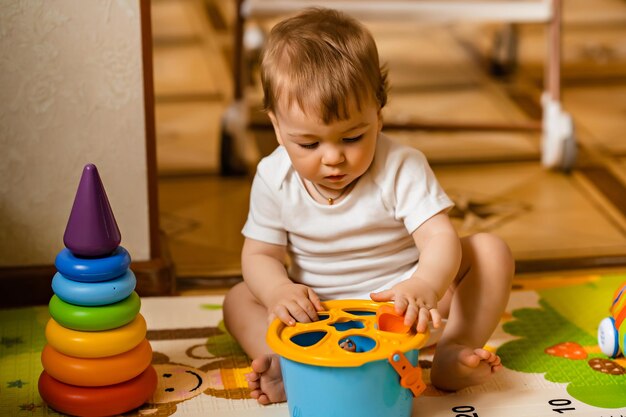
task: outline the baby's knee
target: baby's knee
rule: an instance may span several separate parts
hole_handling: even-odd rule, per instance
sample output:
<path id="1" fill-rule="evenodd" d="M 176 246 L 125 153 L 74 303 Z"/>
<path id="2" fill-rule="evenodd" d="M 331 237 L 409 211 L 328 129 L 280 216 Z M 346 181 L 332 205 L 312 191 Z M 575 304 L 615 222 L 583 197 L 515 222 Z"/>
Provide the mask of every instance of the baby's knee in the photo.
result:
<path id="1" fill-rule="evenodd" d="M 241 310 L 242 305 L 247 305 L 247 303 L 253 296 L 245 282 L 240 282 L 232 287 L 226 294 L 222 305 L 224 317 L 224 321 L 227 327 L 232 318 L 232 316 L 237 314 L 237 312 Z"/>
<path id="2" fill-rule="evenodd" d="M 481 263 L 483 268 L 489 268 L 498 270 L 506 278 L 511 280 L 514 274 L 515 264 L 513 256 L 507 243 L 502 238 L 490 233 L 478 233 L 468 237 L 471 250 L 476 261 Z"/>

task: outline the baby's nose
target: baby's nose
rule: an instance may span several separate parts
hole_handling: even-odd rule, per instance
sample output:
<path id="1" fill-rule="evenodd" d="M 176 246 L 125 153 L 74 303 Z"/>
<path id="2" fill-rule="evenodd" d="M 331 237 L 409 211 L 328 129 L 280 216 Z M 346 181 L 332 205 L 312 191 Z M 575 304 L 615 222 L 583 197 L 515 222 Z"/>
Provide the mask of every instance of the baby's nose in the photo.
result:
<path id="1" fill-rule="evenodd" d="M 341 149 L 337 147 L 329 147 L 325 151 L 322 162 L 326 165 L 336 165 L 342 163 L 345 159 L 344 155 Z"/>

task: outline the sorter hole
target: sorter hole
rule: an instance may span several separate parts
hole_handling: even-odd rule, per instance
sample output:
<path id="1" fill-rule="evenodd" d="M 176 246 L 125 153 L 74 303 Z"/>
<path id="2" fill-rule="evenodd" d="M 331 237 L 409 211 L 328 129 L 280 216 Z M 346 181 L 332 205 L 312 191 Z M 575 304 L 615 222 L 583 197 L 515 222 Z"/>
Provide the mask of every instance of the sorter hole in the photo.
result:
<path id="1" fill-rule="evenodd" d="M 296 335 L 292 336 L 290 340 L 295 344 L 299 346 L 304 347 L 312 346 L 319 342 L 328 332 L 322 331 L 314 331 L 312 332 L 300 333 Z"/>
<path id="2" fill-rule="evenodd" d="M 353 335 L 348 338 L 344 338 L 339 341 L 340 347 L 344 343 L 348 344 L 350 343 L 354 345 L 354 350 L 350 349 L 345 350 L 352 351 L 355 353 L 362 353 L 367 352 L 371 350 L 376 346 L 376 342 L 372 339 L 368 337 L 364 336 L 357 335 Z"/>
<path id="3" fill-rule="evenodd" d="M 371 316 L 376 315 L 376 312 L 372 311 L 364 310 L 352 310 L 348 309 L 343 311 L 345 311 L 345 312 L 353 315 L 362 316 Z"/>
<path id="4" fill-rule="evenodd" d="M 323 313 L 318 313 L 318 321 L 320 321 L 325 320 L 329 318 L 329 314 Z"/>
<path id="5" fill-rule="evenodd" d="M 334 327 L 339 331 L 346 331 L 352 329 L 361 329 L 365 327 L 363 323 L 359 321 L 353 320 L 349 321 L 337 322 L 329 325 L 333 327 Z"/>

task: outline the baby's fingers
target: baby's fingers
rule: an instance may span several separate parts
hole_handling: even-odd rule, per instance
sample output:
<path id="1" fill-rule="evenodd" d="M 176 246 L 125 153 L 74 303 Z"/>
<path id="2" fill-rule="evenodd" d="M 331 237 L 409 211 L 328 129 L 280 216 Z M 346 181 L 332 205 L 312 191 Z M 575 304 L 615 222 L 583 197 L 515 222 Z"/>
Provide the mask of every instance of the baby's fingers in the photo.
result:
<path id="1" fill-rule="evenodd" d="M 416 328 L 418 333 L 424 333 L 428 327 L 429 317 L 430 319 L 430 314 L 428 309 L 424 307 L 420 307 L 418 315 L 417 328 Z"/>
<path id="2" fill-rule="evenodd" d="M 437 329 L 441 326 L 442 321 L 442 317 L 441 315 L 436 308 L 434 308 L 430 310 L 430 314 L 433 325 L 433 327 Z"/>
<path id="3" fill-rule="evenodd" d="M 310 288 L 308 288 L 308 297 L 313 305 L 315 307 L 316 311 L 321 311 L 325 310 L 324 306 L 322 304 L 320 299 L 314 291 Z"/>
<path id="4" fill-rule="evenodd" d="M 408 304 L 404 313 L 404 325 L 407 326 L 411 326 L 418 318 L 419 308 L 415 303 L 411 303 L 407 302 L 404 304 Z M 398 307 L 396 302 L 396 311 L 399 311 Z"/>
<path id="5" fill-rule="evenodd" d="M 287 304 L 287 307 L 291 316 L 299 322 L 304 323 L 308 323 L 313 321 L 309 314 L 307 310 L 311 311 L 311 314 L 317 315 L 308 299 L 306 301 L 298 301 L 300 300 L 293 301 Z M 303 305 L 299 304 L 302 302 Z"/>
<path id="6" fill-rule="evenodd" d="M 370 298 L 374 301 L 379 302 L 392 301 L 394 298 L 394 292 L 391 290 L 385 290 L 375 293 L 370 293 Z"/>
<path id="7" fill-rule="evenodd" d="M 442 319 L 440 314 L 436 308 L 421 307 L 419 310 L 416 329 L 421 333 L 425 331 L 428 326 L 429 319 L 431 320 L 434 328 L 439 328 L 441 325 Z"/>
<path id="8" fill-rule="evenodd" d="M 311 300 L 303 298 L 297 301 L 298 306 L 300 307 L 302 311 L 306 314 L 307 318 L 303 320 L 304 319 L 299 319 L 300 322 L 312 322 L 318 320 L 317 312 L 316 308 Z"/>
<path id="9" fill-rule="evenodd" d="M 399 314 L 407 314 L 410 306 L 416 307 L 414 302 L 409 301 L 405 296 L 398 296 L 400 297 L 395 297 L 394 304 L 396 313 Z M 415 313 L 417 313 L 417 309 L 415 309 Z M 405 324 L 408 320 L 405 319 Z M 412 321 L 416 320 L 415 319 L 414 317 Z"/>
<path id="10" fill-rule="evenodd" d="M 283 305 L 278 305 L 280 306 L 275 307 L 273 313 L 276 317 L 277 317 L 284 323 L 289 326 L 291 326 L 295 325 L 295 321 L 293 317 L 291 315 L 288 309 Z"/>

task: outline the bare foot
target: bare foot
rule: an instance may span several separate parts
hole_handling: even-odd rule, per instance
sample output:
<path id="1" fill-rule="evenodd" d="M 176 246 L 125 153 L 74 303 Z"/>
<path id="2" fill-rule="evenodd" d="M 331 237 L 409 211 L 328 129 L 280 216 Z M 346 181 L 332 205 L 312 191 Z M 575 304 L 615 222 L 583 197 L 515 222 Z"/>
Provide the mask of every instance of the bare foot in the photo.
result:
<path id="1" fill-rule="evenodd" d="M 433 385 L 439 389 L 449 391 L 455 391 L 473 385 L 481 384 L 487 381 L 493 373 L 497 372 L 502 367 L 500 358 L 495 354 L 484 349 L 478 348 L 476 349 L 461 345 L 451 344 L 446 346 L 441 345 L 437 347 L 433 360 L 433 364 L 431 372 L 431 381 Z"/>
<path id="2" fill-rule="evenodd" d="M 282 402 L 286 401 L 286 394 L 285 394 L 279 359 L 278 355 L 264 355 L 253 360 L 251 366 L 254 371 L 246 375 L 248 385 L 251 390 L 251 397 L 255 399 L 261 404 L 266 405 L 271 403 Z"/>

